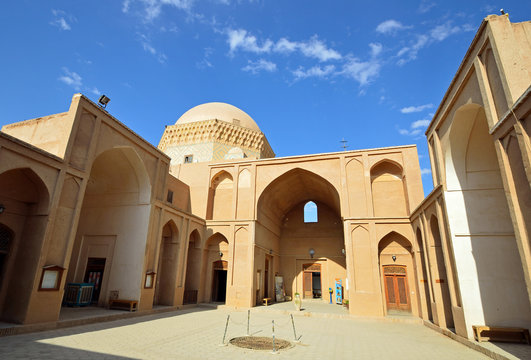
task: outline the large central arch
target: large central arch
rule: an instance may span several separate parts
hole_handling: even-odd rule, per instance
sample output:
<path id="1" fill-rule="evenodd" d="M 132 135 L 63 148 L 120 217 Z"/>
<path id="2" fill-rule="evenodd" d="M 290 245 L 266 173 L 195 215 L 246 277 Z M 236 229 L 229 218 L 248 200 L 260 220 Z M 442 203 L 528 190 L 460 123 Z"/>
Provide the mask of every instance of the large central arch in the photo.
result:
<path id="1" fill-rule="evenodd" d="M 308 298 L 324 298 L 328 288 L 333 287 L 336 278 L 346 279 L 346 268 L 345 257 L 343 253 L 344 245 L 343 225 L 340 215 L 340 197 L 336 188 L 329 181 L 313 172 L 299 168 L 295 168 L 285 173 L 274 180 L 263 190 L 257 203 L 257 221 L 255 256 L 255 281 L 257 301 L 263 296 L 275 297 L 275 275 L 282 276 L 286 295 L 293 296 L 296 292 Z M 317 219 L 305 221 L 303 208 L 310 202 L 317 206 Z"/>

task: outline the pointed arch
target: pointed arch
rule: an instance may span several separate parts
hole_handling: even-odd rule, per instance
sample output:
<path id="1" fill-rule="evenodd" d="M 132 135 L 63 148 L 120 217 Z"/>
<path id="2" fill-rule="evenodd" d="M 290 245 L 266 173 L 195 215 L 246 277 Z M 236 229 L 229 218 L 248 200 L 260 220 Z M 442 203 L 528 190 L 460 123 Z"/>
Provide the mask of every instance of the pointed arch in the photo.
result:
<path id="1" fill-rule="evenodd" d="M 208 209 L 207 219 L 213 220 L 218 219 L 232 219 L 233 217 L 233 177 L 229 172 L 222 170 L 213 177 L 211 181 L 209 201 L 210 205 Z"/>
<path id="2" fill-rule="evenodd" d="M 329 181 L 318 175 L 310 171 L 299 168 L 295 168 L 281 175 L 272 181 L 262 192 L 257 203 L 258 217 L 268 217 L 280 221 L 288 211 L 298 204 L 311 200 L 315 202 L 321 202 L 325 204 L 338 215 L 341 213 L 339 192 Z"/>
<path id="3" fill-rule="evenodd" d="M 374 216 L 381 217 L 408 216 L 406 187 L 404 183 L 403 170 L 401 166 L 392 160 L 384 159 L 372 166 L 370 170 Z"/>

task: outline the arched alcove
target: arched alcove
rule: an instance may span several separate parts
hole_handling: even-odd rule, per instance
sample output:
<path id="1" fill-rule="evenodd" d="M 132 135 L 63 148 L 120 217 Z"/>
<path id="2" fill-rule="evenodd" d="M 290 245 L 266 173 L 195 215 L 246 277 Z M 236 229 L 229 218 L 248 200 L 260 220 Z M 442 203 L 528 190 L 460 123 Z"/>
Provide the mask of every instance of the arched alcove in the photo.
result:
<path id="1" fill-rule="evenodd" d="M 386 305 L 387 314 L 391 314 L 394 312 L 411 312 L 416 304 L 416 298 L 411 296 L 411 291 L 416 291 L 412 250 L 412 246 L 410 241 L 402 235 L 394 231 L 391 231 L 379 241 L 378 246 L 379 261 L 381 268 L 381 279 L 384 299 L 383 300 Z"/>
<path id="2" fill-rule="evenodd" d="M 522 267 L 499 167 L 494 141 L 490 134 L 484 108 L 477 104 L 466 104 L 456 110 L 447 138 L 443 143 L 443 151 L 445 155 L 447 191 L 445 195 L 448 218 L 452 234 L 459 234 L 451 240 L 468 251 L 455 251 L 455 258 L 460 278 L 466 279 L 467 286 L 461 287 L 461 297 L 470 323 L 512 326 L 524 326 L 531 321 L 531 314 Z M 501 287 L 505 291 L 498 291 Z"/>
<path id="3" fill-rule="evenodd" d="M 156 281 L 154 301 L 154 305 L 174 305 L 174 298 L 179 255 L 179 232 L 177 227 L 173 220 L 169 220 L 163 227 L 159 253 L 158 268 L 156 276 Z"/>
<path id="4" fill-rule="evenodd" d="M 0 318 L 7 321 L 22 322 L 25 316 L 25 305 L 34 286 L 34 277 L 38 270 L 40 252 L 45 235 L 48 219 L 47 214 L 50 196 L 47 187 L 39 175 L 33 170 L 29 168 L 15 168 L 0 174 L 0 203 L 3 207 L 0 229 L 2 236 L 0 274 Z"/>
<path id="5" fill-rule="evenodd" d="M 85 192 L 67 279 L 67 283 L 91 282 L 95 284 L 92 299 L 93 303 L 103 306 L 107 304 L 112 292 L 113 296 L 129 299 L 139 299 L 144 277 L 144 263 L 146 243 L 149 229 L 151 186 L 148 173 L 142 160 L 134 149 L 129 147 L 117 147 L 102 152 L 93 160 Z"/>
<path id="6" fill-rule="evenodd" d="M 250 219 L 252 215 L 251 213 L 252 207 L 251 181 L 251 173 L 248 169 L 244 169 L 240 171 L 238 178 L 238 184 L 237 207 L 237 219 Z"/>
<path id="7" fill-rule="evenodd" d="M 233 198 L 233 179 L 232 175 L 225 171 L 221 171 L 212 178 L 210 189 L 209 204 L 207 214 L 207 219 L 213 220 L 218 219 L 233 219 L 233 208 L 232 204 Z"/>
<path id="8" fill-rule="evenodd" d="M 194 229 L 191 233 L 189 237 L 188 249 L 186 263 L 186 275 L 184 296 L 183 300 L 183 304 L 190 304 L 197 303 L 201 277 L 201 238 L 197 229 Z"/>
<path id="9" fill-rule="evenodd" d="M 408 211 L 407 202 L 402 168 L 397 163 L 385 160 L 378 163 L 372 167 L 370 172 L 371 176 L 371 181 L 374 216 L 379 217 L 387 217 L 408 216 Z"/>

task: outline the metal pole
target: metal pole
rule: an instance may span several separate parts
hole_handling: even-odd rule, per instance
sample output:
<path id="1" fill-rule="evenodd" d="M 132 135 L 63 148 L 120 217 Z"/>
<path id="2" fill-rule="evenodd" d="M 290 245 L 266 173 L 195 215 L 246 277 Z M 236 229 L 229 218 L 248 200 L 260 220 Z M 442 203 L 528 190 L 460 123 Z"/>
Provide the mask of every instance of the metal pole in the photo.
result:
<path id="1" fill-rule="evenodd" d="M 299 339 L 297 338 L 296 331 L 294 323 L 293 315 L 291 314 L 290 313 L 291 318 L 292 326 L 293 327 L 294 339 L 295 342 L 299 342 Z"/>
<path id="2" fill-rule="evenodd" d="M 250 315 L 250 308 L 248 311 L 247 331 L 247 336 L 251 335 L 250 334 L 249 331 Z"/>
<path id="3" fill-rule="evenodd" d="M 230 317 L 230 313 L 227 317 L 225 329 L 223 339 L 221 344 L 219 345 L 222 346 L 226 346 L 225 341 L 227 330 Z"/>
<path id="4" fill-rule="evenodd" d="M 273 352 L 271 353 L 275 354 L 277 353 L 276 349 L 275 338 L 275 333 L 274 320 L 272 320 L 272 330 L 273 346 Z"/>

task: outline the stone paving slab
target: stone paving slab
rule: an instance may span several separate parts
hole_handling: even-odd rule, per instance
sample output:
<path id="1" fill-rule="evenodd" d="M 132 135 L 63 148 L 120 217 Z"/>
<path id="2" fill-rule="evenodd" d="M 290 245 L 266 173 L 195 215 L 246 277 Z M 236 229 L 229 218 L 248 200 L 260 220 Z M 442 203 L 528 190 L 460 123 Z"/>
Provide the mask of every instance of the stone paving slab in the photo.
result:
<path id="1" fill-rule="evenodd" d="M 0 338 L 0 358 L 5 359 L 195 359 L 320 359 L 488 359 L 487 357 L 422 325 L 414 324 L 359 321 L 350 319 L 307 317 L 295 317 L 297 335 L 302 335 L 300 343 L 275 355 L 267 351 L 257 351 L 238 348 L 232 345 L 220 346 L 227 317 L 231 314 L 226 341 L 233 337 L 247 335 L 247 312 L 216 309 L 195 308 L 182 311 L 154 315 L 30 334 L 18 335 Z M 283 314 L 251 313 L 250 333 L 259 336 L 271 336 L 271 321 L 275 320 L 276 336 L 292 342 L 294 336 L 290 317 Z"/>

